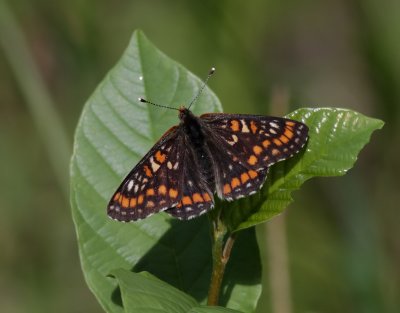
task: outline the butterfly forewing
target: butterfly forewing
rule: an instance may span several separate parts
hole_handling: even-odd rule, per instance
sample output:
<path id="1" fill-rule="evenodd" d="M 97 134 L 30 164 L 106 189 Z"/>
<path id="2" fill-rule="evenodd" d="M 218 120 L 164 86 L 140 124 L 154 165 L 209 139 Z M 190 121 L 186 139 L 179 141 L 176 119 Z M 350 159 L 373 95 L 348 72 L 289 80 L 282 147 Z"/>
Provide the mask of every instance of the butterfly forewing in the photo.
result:
<path id="1" fill-rule="evenodd" d="M 181 188 L 183 177 L 182 166 L 179 166 L 180 161 L 182 163 L 181 157 L 182 143 L 178 128 L 175 126 L 169 130 L 149 152 L 144 157 L 126 177 L 111 199 L 108 206 L 108 215 L 112 218 L 121 221 L 133 221 L 145 218 L 155 213 L 166 210 L 178 204 L 181 197 Z"/>
<path id="2" fill-rule="evenodd" d="M 220 197 L 230 200 L 237 199 L 254 193 L 264 184 L 268 169 L 272 164 L 290 157 L 301 149 L 307 140 L 308 128 L 304 123 L 282 118 L 253 115 L 240 115 L 213 113 L 200 116 L 204 123 L 207 134 L 207 144 L 215 159 L 216 185 L 217 191 Z"/>

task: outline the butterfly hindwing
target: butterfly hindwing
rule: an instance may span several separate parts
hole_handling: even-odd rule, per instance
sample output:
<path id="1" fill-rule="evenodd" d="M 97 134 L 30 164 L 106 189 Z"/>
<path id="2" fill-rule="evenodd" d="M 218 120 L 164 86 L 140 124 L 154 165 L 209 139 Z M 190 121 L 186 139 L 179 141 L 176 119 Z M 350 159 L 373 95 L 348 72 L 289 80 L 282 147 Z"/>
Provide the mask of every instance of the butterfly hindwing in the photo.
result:
<path id="1" fill-rule="evenodd" d="M 230 200 L 237 199 L 255 193 L 265 181 L 268 169 L 272 164 L 290 157 L 301 149 L 307 140 L 308 129 L 305 124 L 295 121 L 283 118 L 265 116 L 212 113 L 201 116 L 208 139 L 207 144 L 215 160 L 216 183 L 217 193 L 223 198 Z"/>
<path id="2" fill-rule="evenodd" d="M 107 211 L 109 216 L 114 219 L 121 221 L 133 221 L 145 218 L 153 214 L 167 209 L 178 204 L 181 197 L 180 185 L 182 184 L 183 174 L 181 158 L 180 152 L 182 148 L 178 128 L 175 126 L 166 133 L 143 158 L 127 176 L 112 197 L 108 205 Z"/>
<path id="3" fill-rule="evenodd" d="M 165 212 L 176 218 L 183 220 L 187 220 L 202 215 L 214 207 L 213 195 L 214 191 L 211 191 L 206 181 L 206 174 L 199 165 L 198 157 L 188 141 L 184 143 L 183 176 L 182 184 L 180 188 L 182 191 L 182 196 L 180 201 L 176 206 L 169 209 Z M 188 139 L 185 136 L 184 139 Z"/>
<path id="4" fill-rule="evenodd" d="M 265 180 L 268 169 L 264 170 L 257 170 L 252 168 L 240 160 L 237 156 L 233 155 L 230 151 L 226 150 L 223 144 L 215 144 L 218 140 L 218 139 L 207 141 L 207 145 L 213 157 L 215 178 L 216 191 L 220 199 L 225 199 L 229 201 L 256 193 L 262 185 Z"/>
<path id="5" fill-rule="evenodd" d="M 166 210 L 166 214 L 167 213 L 176 218 L 183 220 L 187 220 L 201 215 L 212 209 L 214 205 L 213 196 L 211 192 L 207 188 L 199 185 L 197 180 L 190 176 L 187 176 L 188 180 L 184 185 L 182 189 L 182 196 L 180 202 L 176 206 Z"/>

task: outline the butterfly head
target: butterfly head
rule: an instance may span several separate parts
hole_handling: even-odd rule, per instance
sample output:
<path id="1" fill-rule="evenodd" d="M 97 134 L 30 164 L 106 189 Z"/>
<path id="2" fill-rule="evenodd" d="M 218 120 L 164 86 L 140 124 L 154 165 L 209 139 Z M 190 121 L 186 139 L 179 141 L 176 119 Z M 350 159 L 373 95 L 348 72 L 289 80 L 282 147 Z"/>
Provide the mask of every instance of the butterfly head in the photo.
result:
<path id="1" fill-rule="evenodd" d="M 188 117 L 187 116 L 191 114 L 191 111 L 187 108 L 183 106 L 182 105 L 179 109 L 179 118 L 180 120 L 184 120 Z"/>

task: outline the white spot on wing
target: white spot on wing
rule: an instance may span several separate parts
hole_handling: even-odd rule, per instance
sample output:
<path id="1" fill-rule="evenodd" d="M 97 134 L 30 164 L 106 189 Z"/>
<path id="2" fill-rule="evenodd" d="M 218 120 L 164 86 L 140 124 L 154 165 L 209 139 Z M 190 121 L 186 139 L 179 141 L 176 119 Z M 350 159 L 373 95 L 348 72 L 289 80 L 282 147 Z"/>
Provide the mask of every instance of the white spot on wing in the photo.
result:
<path id="1" fill-rule="evenodd" d="M 280 128 L 279 125 L 274 122 L 270 122 L 270 126 L 271 126 L 278 129 Z"/>
<path id="2" fill-rule="evenodd" d="M 244 120 L 240 120 L 242 124 L 242 132 L 245 133 L 249 133 L 250 131 L 245 121 Z"/>
<path id="3" fill-rule="evenodd" d="M 159 169 L 160 165 L 154 161 L 153 157 L 150 158 L 151 165 L 153 172 L 155 172 Z"/>
<path id="4" fill-rule="evenodd" d="M 227 143 L 233 146 L 237 141 L 238 143 L 238 137 L 234 134 L 233 133 L 232 138 L 233 141 L 226 140 Z"/>
<path id="5" fill-rule="evenodd" d="M 133 180 L 129 180 L 128 186 L 127 187 L 128 191 L 132 191 L 131 190 L 134 184 L 134 181 Z"/>

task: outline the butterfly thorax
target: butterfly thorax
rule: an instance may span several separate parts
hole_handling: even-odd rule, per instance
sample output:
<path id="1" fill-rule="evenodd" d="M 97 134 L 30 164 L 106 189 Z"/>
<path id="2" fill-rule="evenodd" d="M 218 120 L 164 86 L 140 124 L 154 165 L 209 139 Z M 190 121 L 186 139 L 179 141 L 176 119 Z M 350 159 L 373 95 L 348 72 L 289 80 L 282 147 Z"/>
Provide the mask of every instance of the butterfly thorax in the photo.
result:
<path id="1" fill-rule="evenodd" d="M 181 108 L 180 111 L 179 117 L 181 121 L 181 127 L 183 127 L 185 133 L 189 138 L 191 142 L 194 146 L 199 148 L 204 145 L 204 135 L 200 125 L 199 118 L 194 115 L 191 111 L 186 108 Z"/>
<path id="2" fill-rule="evenodd" d="M 185 134 L 188 141 L 188 146 L 192 148 L 194 152 L 194 156 L 197 160 L 197 162 L 202 170 L 203 177 L 211 186 L 214 182 L 214 174 L 212 171 L 212 163 L 210 153 L 206 146 L 206 137 L 203 131 L 200 118 L 196 117 L 189 109 L 182 107 L 179 111 L 179 117 L 181 122 L 180 126 Z"/>

